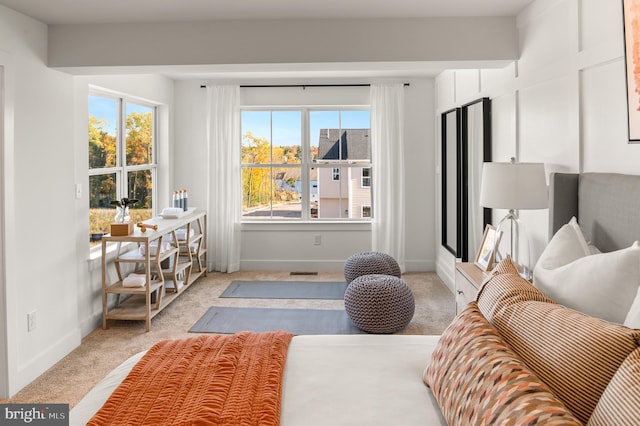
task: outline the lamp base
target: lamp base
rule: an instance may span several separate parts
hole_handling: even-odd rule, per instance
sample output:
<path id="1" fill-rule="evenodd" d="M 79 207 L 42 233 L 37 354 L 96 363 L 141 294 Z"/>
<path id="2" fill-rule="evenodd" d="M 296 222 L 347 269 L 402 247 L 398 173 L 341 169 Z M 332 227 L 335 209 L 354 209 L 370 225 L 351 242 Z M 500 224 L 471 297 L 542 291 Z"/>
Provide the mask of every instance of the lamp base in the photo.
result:
<path id="1" fill-rule="evenodd" d="M 496 232 L 502 232 L 502 242 L 509 241 L 508 253 L 516 265 L 521 276 L 525 279 L 531 281 L 532 279 L 532 273 L 530 265 L 530 254 L 529 239 L 524 224 L 518 217 L 513 209 L 510 209 L 506 216 L 500 220 L 496 228 Z M 495 249 L 496 257 L 500 251 L 498 246 Z"/>

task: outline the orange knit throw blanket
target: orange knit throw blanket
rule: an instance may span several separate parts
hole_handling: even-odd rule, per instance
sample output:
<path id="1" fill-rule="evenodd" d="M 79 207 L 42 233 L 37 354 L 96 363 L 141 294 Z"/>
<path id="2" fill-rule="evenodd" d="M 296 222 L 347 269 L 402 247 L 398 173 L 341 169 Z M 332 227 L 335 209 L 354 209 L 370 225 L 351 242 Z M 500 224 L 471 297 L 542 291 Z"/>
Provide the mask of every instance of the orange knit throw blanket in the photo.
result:
<path id="1" fill-rule="evenodd" d="M 153 346 L 133 368 L 129 374 L 90 421 L 89 425 L 279 425 L 283 374 L 288 346 L 294 335 L 281 331 L 265 333 L 240 332 L 234 335 L 202 335 L 192 338 L 162 341 Z"/>

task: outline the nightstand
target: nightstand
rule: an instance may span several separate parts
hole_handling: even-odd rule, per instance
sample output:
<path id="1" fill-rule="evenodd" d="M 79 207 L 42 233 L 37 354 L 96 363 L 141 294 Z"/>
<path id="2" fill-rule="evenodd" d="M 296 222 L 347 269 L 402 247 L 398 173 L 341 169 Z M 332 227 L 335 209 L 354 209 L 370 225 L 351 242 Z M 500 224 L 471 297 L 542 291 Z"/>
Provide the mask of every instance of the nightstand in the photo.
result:
<path id="1" fill-rule="evenodd" d="M 484 280 L 487 275 L 487 273 L 483 271 L 473 263 L 469 262 L 463 262 L 461 263 L 457 263 L 455 269 L 455 288 L 456 314 L 465 308 L 469 302 L 475 300 L 479 289 Z"/>

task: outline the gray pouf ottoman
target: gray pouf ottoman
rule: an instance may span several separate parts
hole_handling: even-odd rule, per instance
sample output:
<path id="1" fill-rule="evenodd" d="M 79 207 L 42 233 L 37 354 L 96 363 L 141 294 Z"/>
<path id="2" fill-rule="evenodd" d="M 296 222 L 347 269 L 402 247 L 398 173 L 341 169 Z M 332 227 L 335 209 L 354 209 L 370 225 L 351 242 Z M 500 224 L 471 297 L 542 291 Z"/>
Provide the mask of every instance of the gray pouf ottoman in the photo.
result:
<path id="1" fill-rule="evenodd" d="M 415 310 L 415 302 L 413 294 L 408 285 L 400 278 L 387 275 L 376 274 L 372 275 L 364 275 L 356 278 L 347 286 L 344 299 L 345 309 L 349 317 L 358 328 L 369 333 L 393 333 L 406 327 L 413 317 Z"/>
<path id="2" fill-rule="evenodd" d="M 380 274 L 393 276 L 401 278 L 401 270 L 396 260 L 391 256 L 385 253 L 372 251 L 373 252 L 362 252 L 351 255 L 345 262 L 344 270 L 344 274 L 347 284 L 351 282 L 356 278 L 363 275 Z"/>

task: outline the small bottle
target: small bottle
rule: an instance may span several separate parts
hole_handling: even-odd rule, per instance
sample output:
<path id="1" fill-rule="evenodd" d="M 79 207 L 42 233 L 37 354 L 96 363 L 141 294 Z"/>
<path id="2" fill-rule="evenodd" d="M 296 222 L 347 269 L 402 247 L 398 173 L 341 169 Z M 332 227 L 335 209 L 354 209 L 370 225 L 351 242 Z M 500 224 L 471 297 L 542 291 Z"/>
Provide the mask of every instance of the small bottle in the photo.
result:
<path id="1" fill-rule="evenodd" d="M 178 194 L 177 190 L 176 192 L 175 190 L 173 193 L 173 207 L 175 208 L 179 207 Z"/>
<path id="2" fill-rule="evenodd" d="M 188 192 L 185 188 L 183 191 L 183 207 L 184 211 L 187 211 L 188 209 Z"/>
<path id="3" fill-rule="evenodd" d="M 184 209 L 184 201 L 183 194 L 182 190 L 179 190 L 178 193 L 178 201 L 179 199 L 178 207 L 182 209 Z"/>

